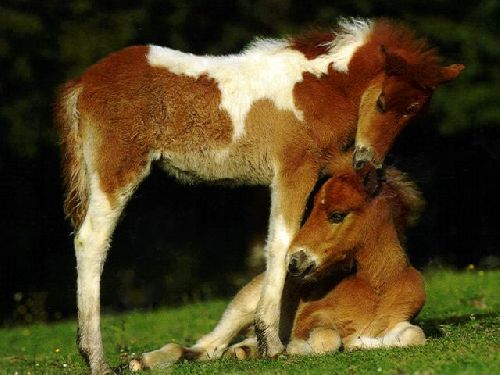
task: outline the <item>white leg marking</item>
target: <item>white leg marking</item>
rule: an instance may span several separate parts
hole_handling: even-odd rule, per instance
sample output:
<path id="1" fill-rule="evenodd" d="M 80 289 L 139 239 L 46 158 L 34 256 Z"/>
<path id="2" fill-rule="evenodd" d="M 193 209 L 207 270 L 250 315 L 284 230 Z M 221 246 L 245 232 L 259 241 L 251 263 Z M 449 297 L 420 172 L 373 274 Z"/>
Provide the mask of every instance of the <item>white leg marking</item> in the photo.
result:
<path id="1" fill-rule="evenodd" d="M 292 235 L 290 230 L 286 225 L 282 216 L 280 215 L 274 218 L 271 214 L 270 237 L 267 248 L 267 267 L 262 292 L 257 310 L 257 320 L 266 325 L 263 327 L 256 327 L 265 329 L 265 335 L 268 346 L 268 356 L 273 356 L 284 350 L 284 348 L 278 336 L 279 324 L 279 315 L 283 288 L 287 269 L 285 261 L 287 251 L 292 239 Z"/>
<path id="2" fill-rule="evenodd" d="M 98 185 L 97 177 L 94 176 L 91 181 L 91 190 L 88 211 L 81 227 L 75 237 L 75 248 L 78 275 L 77 286 L 78 316 L 79 324 L 80 348 L 88 357 L 93 374 L 100 374 L 109 370 L 105 364 L 100 328 L 100 279 L 109 244 L 110 237 L 120 213 L 121 209 L 112 209 L 106 196 L 101 191 Z"/>

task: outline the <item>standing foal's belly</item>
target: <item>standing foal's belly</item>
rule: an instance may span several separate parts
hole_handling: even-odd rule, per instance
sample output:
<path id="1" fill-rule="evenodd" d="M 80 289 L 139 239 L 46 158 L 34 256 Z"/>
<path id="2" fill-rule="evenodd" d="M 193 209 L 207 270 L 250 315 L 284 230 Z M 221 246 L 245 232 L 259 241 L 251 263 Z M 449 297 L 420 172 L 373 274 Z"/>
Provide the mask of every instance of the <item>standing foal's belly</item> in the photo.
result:
<path id="1" fill-rule="evenodd" d="M 272 164 L 266 152 L 245 152 L 237 147 L 230 147 L 222 150 L 203 150 L 189 151 L 185 153 L 178 153 L 166 151 L 161 154 L 160 163 L 164 170 L 181 181 L 186 182 L 194 182 L 205 181 L 217 183 L 260 185 L 270 185 L 273 175 Z"/>

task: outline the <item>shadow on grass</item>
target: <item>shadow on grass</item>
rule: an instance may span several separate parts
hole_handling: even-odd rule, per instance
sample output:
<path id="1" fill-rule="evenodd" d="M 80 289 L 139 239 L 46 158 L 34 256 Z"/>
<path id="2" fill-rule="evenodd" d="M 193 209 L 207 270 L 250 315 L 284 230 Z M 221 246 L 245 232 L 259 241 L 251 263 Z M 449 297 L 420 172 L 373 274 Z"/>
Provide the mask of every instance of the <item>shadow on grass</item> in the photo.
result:
<path id="1" fill-rule="evenodd" d="M 495 313 L 484 313 L 482 314 L 470 314 L 458 316 L 450 316 L 442 318 L 428 319 L 417 319 L 418 326 L 421 326 L 425 333 L 427 338 L 439 338 L 444 336 L 445 332 L 444 328 L 448 326 L 459 326 L 474 322 L 479 323 L 484 320 L 488 318 L 493 318 L 499 315 Z"/>

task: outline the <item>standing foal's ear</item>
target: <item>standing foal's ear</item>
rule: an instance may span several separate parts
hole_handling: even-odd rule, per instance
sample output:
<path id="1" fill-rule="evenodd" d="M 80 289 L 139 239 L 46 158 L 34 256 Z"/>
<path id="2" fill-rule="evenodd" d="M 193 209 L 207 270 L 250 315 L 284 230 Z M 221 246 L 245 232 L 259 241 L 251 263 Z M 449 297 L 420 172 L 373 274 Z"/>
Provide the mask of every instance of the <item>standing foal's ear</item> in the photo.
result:
<path id="1" fill-rule="evenodd" d="M 448 66 L 440 68 L 440 78 L 436 84 L 437 85 L 443 84 L 451 81 L 455 79 L 460 73 L 464 68 L 464 64 L 453 64 Z"/>
<path id="2" fill-rule="evenodd" d="M 400 56 L 394 53 L 389 52 L 385 46 L 381 44 L 380 49 L 383 56 L 384 62 L 384 71 L 388 76 L 397 75 L 404 71 L 408 65 L 406 60 Z"/>

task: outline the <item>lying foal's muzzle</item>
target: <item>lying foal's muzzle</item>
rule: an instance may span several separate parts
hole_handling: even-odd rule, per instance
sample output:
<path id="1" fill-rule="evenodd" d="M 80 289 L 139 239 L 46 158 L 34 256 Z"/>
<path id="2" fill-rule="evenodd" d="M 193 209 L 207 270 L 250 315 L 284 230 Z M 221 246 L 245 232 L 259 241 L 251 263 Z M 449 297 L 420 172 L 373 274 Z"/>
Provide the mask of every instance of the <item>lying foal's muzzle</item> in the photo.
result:
<path id="1" fill-rule="evenodd" d="M 294 277 L 299 277 L 303 278 L 315 271 L 317 267 L 316 261 L 309 256 L 304 250 L 299 250 L 291 255 L 289 258 L 288 269 L 289 274 Z"/>

